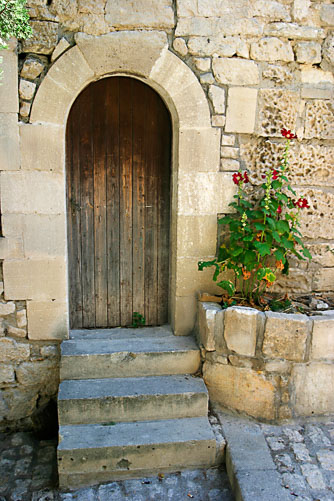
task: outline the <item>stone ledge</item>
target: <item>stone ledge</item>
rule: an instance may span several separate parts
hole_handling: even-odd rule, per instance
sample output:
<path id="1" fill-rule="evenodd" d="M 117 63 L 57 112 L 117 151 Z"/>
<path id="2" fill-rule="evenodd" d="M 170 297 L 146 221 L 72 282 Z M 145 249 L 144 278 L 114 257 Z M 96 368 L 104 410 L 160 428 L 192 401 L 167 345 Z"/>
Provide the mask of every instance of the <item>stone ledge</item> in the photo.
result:
<path id="1" fill-rule="evenodd" d="M 334 314 L 311 317 L 270 312 L 262 313 L 255 309 L 242 307 L 233 307 L 223 310 L 217 303 L 199 302 L 198 311 L 197 335 L 204 361 L 204 379 L 208 387 L 210 398 L 218 404 L 264 421 L 273 422 L 305 416 L 320 416 L 334 411 L 334 396 L 331 382 L 334 377 Z"/>

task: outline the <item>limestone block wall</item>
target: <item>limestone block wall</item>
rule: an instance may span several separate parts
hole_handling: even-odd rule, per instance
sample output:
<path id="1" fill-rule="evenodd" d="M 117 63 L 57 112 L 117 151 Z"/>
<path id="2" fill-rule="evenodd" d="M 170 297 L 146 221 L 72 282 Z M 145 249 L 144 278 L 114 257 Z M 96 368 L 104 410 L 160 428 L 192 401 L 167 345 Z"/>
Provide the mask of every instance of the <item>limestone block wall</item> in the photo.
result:
<path id="1" fill-rule="evenodd" d="M 170 110 L 173 124 L 173 149 L 170 306 L 172 323 L 176 334 L 188 334 L 193 331 L 196 314 L 196 294 L 199 289 L 215 292 L 210 271 L 197 272 L 197 261 L 214 257 L 217 240 L 217 213 L 226 213 L 233 194 L 232 173 L 240 168 L 249 170 L 252 182 L 259 183 L 262 166 L 272 165 L 279 160 L 283 146 L 280 131 L 282 126 L 296 130 L 299 140 L 292 147 L 291 172 L 297 192 L 308 197 L 311 206 L 302 222 L 302 229 L 314 259 L 310 264 L 292 261 L 289 282 L 282 280 L 277 288 L 298 291 L 334 291 L 334 237 L 332 221 L 334 202 L 333 154 L 334 149 L 333 102 L 334 76 L 334 7 L 330 0 L 283 0 L 277 1 L 243 0 L 97 0 L 93 2 L 58 0 L 28 0 L 34 33 L 32 39 L 12 44 L 9 51 L 2 51 L 4 76 L 0 91 L 0 136 L 1 222 L 0 257 L 3 261 L 4 301 L 25 302 L 27 311 L 27 342 L 56 343 L 68 335 L 68 304 L 64 138 L 67 115 L 71 105 L 81 90 L 92 81 L 114 73 L 133 75 L 145 81 L 159 92 Z"/>
<path id="2" fill-rule="evenodd" d="M 210 399 L 222 406 L 268 422 L 273 422 L 308 416 L 319 416 L 334 413 L 334 395 L 332 390 L 334 381 L 334 313 L 310 317 L 305 315 L 268 312 L 264 313 L 252 308 L 240 307 L 231 307 L 225 310 L 215 303 L 199 303 L 197 333 L 203 360 L 203 376 L 209 391 Z"/>
<path id="3" fill-rule="evenodd" d="M 298 291 L 332 291 L 334 287 L 334 236 L 331 223 L 334 207 L 333 190 L 334 126 L 333 122 L 334 54 L 334 7 L 330 1 L 286 0 L 265 2 L 261 0 L 188 0 L 138 1 L 130 7 L 126 0 L 100 0 L 88 5 L 85 1 L 68 4 L 62 0 L 55 0 L 49 5 L 40 0 L 31 0 L 29 4 L 35 36 L 19 46 L 19 73 L 20 121 L 29 123 L 31 104 L 38 88 L 48 70 L 61 56 L 78 42 L 77 32 L 98 36 L 111 32 L 144 30 L 167 34 L 169 49 L 190 67 L 202 86 L 210 105 L 212 125 L 221 136 L 220 171 L 228 174 L 240 168 L 248 169 L 255 184 L 261 181 L 260 175 L 264 165 L 276 165 L 284 149 L 279 130 L 284 126 L 297 132 L 299 140 L 292 146 L 291 175 L 298 194 L 308 196 L 311 208 L 304 215 L 301 228 L 314 259 L 311 263 L 292 262 L 289 281 L 282 279 L 276 288 Z M 204 282 L 210 288 L 207 276 L 196 274 L 196 258 L 210 257 L 214 246 L 208 246 L 206 257 L 192 244 L 191 251 L 183 255 L 182 269 L 187 269 L 177 296 L 185 298 L 181 307 L 195 309 L 196 285 Z M 53 134 L 62 133 L 58 130 L 31 131 L 21 126 L 22 144 L 29 168 L 33 168 L 33 160 L 27 151 L 32 144 L 44 145 L 47 158 L 49 149 L 58 154 L 45 140 Z M 201 199 L 193 221 L 188 220 L 187 228 L 197 228 L 200 221 L 198 215 L 203 216 L 201 227 L 206 234 L 216 225 L 213 216 L 205 208 L 206 200 Z M 187 138 L 182 146 L 189 151 L 196 136 Z M 195 287 L 189 284 L 189 275 L 195 278 Z M 199 178 L 196 184 L 205 182 Z M 210 240 L 215 232 L 210 231 Z M 187 237 L 192 238 L 188 229 Z"/>

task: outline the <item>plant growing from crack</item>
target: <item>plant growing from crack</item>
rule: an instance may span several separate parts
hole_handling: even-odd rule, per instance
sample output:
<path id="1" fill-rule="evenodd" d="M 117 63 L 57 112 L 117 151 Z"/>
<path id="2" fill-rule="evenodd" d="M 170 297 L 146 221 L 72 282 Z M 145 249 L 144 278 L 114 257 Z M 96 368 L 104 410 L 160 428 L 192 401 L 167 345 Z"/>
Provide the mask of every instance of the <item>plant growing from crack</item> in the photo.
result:
<path id="1" fill-rule="evenodd" d="M 29 14 L 25 6 L 27 0 L 0 0 L 0 49 L 8 49 L 7 42 L 13 37 L 20 39 L 24 39 L 29 38 L 32 34 L 32 29 L 29 23 Z M 0 67 L 0 82 L 3 77 L 3 71 Z M 0 66 L 3 62 L 3 58 L 0 56 Z"/>
<path id="2" fill-rule="evenodd" d="M 144 316 L 138 312 L 133 312 L 132 321 L 132 328 L 136 328 L 141 327 L 145 325 L 146 320 Z"/>
<path id="3" fill-rule="evenodd" d="M 295 255 L 299 260 L 311 259 L 311 254 L 304 245 L 299 231 L 301 210 L 309 208 L 308 201 L 303 197 L 296 199 L 296 193 L 291 186 L 288 179 L 290 141 L 298 137 L 290 131 L 283 128 L 281 132 L 286 141 L 282 161 L 277 169 L 269 168 L 262 176 L 263 182 L 257 194 L 246 189 L 250 181 L 248 173 L 240 170 L 232 176 L 234 182 L 238 189 L 233 202 L 229 204 L 234 210 L 234 214 L 228 215 L 218 220 L 219 224 L 229 226 L 229 238 L 220 247 L 216 259 L 209 261 L 199 261 L 198 266 L 199 271 L 209 267 L 214 267 L 213 279 L 231 298 L 235 293 L 235 284 L 230 280 L 218 280 L 222 271 L 233 270 L 236 278 L 240 283 L 242 297 L 251 302 L 259 302 L 264 291 L 275 283 L 279 273 L 288 274 L 289 270 L 288 255 Z"/>

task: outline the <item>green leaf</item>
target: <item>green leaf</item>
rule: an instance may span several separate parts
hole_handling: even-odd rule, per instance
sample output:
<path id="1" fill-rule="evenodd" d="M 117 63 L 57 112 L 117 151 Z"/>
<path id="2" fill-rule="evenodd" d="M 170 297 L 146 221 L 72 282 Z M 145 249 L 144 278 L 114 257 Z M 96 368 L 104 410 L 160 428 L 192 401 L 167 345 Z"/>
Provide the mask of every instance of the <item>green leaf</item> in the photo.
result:
<path id="1" fill-rule="evenodd" d="M 269 217 L 267 217 L 266 220 L 268 223 L 271 229 L 276 229 L 276 221 L 273 219 Z"/>
<path id="2" fill-rule="evenodd" d="M 294 238 L 298 244 L 299 243 L 302 247 L 304 247 L 303 240 L 302 242 L 301 238 L 295 235 L 294 234 Z"/>
<path id="3" fill-rule="evenodd" d="M 268 243 L 264 242 L 259 242 L 255 241 L 254 244 L 255 247 L 258 251 L 262 258 L 263 257 L 266 255 L 270 255 L 271 251 L 270 245 Z"/>
<path id="4" fill-rule="evenodd" d="M 279 234 L 288 233 L 290 230 L 289 224 L 287 221 L 283 220 L 278 220 L 276 224 L 276 228 Z"/>
<path id="5" fill-rule="evenodd" d="M 227 293 L 231 296 L 233 295 L 235 291 L 235 287 L 233 283 L 229 280 L 224 280 L 216 284 L 218 285 L 218 286 L 227 291 Z"/>
<path id="6" fill-rule="evenodd" d="M 302 260 L 306 260 L 305 259 L 299 252 L 294 249 L 293 248 L 292 252 L 294 255 L 298 257 L 298 259 Z"/>
<path id="7" fill-rule="evenodd" d="M 229 216 L 225 216 L 225 217 L 218 219 L 218 224 L 228 224 L 232 221 L 235 220 Z"/>
<path id="8" fill-rule="evenodd" d="M 278 248 L 274 253 L 275 256 L 278 261 L 282 260 L 283 262 L 285 252 L 282 249 Z"/>
<path id="9" fill-rule="evenodd" d="M 12 37 L 27 39 L 32 35 L 32 29 L 29 24 L 29 14 L 25 6 L 25 0 L 0 0 L 0 47 L 6 46 L 5 41 L 9 40 Z"/>
<path id="10" fill-rule="evenodd" d="M 218 255 L 217 259 L 219 263 L 220 262 L 224 261 L 229 257 L 229 253 L 225 245 L 221 245 L 218 251 Z"/>
<path id="11" fill-rule="evenodd" d="M 246 235 L 242 240 L 246 242 L 250 242 L 253 241 L 254 236 L 252 235 L 254 234 L 248 234 L 250 235 Z"/>
<path id="12" fill-rule="evenodd" d="M 277 180 L 274 180 L 272 183 L 272 188 L 275 190 L 279 189 L 279 187 L 280 189 L 282 185 L 281 181 Z"/>
<path id="13" fill-rule="evenodd" d="M 252 208 L 253 206 L 253 204 L 249 202 L 244 199 L 241 199 L 240 202 L 244 207 Z"/>
<path id="14" fill-rule="evenodd" d="M 238 256 L 243 252 L 243 248 L 242 247 L 238 247 L 236 248 L 232 250 L 231 249 L 231 254 L 233 257 L 237 257 Z"/>
<path id="15" fill-rule="evenodd" d="M 265 236 L 265 240 L 267 244 L 271 247 L 272 246 L 273 238 L 271 234 L 270 233 L 266 233 Z"/>
<path id="16" fill-rule="evenodd" d="M 284 193 L 277 193 L 276 197 L 277 197 L 278 200 L 283 201 L 286 203 L 288 203 L 289 199 Z"/>
<path id="17" fill-rule="evenodd" d="M 267 281 L 274 282 L 276 280 L 276 276 L 270 268 L 266 268 L 266 274 L 265 272 L 266 278 L 269 280 Z"/>
<path id="18" fill-rule="evenodd" d="M 261 223 L 258 222 L 254 224 L 255 228 L 258 230 L 265 230 L 266 228 L 266 226 L 262 223 Z"/>
<path id="19" fill-rule="evenodd" d="M 241 222 L 237 220 L 232 220 L 234 221 L 231 221 L 229 225 L 232 232 L 233 231 L 237 231 L 241 225 Z"/>
<path id="20" fill-rule="evenodd" d="M 198 269 L 199 271 L 203 271 L 204 268 L 210 267 L 214 265 L 216 265 L 216 259 L 215 259 L 211 261 L 199 261 L 198 264 Z"/>
<path id="21" fill-rule="evenodd" d="M 249 265 L 251 263 L 255 263 L 257 259 L 257 253 L 251 250 L 246 250 L 243 258 L 243 262 L 245 265 Z"/>
<path id="22" fill-rule="evenodd" d="M 301 251 L 303 255 L 309 259 L 312 259 L 312 255 L 310 253 L 308 249 L 305 248 Z"/>
<path id="23" fill-rule="evenodd" d="M 287 189 L 291 192 L 292 192 L 294 196 L 296 196 L 296 192 L 294 191 L 290 185 L 287 185 Z"/>
<path id="24" fill-rule="evenodd" d="M 216 282 L 218 277 L 220 273 L 220 269 L 218 265 L 219 264 L 215 264 L 215 268 L 216 267 L 212 278 L 214 282 L 215 281 Z"/>
<path id="25" fill-rule="evenodd" d="M 276 242 L 281 243 L 281 240 L 279 235 L 276 231 L 272 231 L 272 234 Z"/>
<path id="26" fill-rule="evenodd" d="M 254 210 L 253 212 L 252 210 L 252 217 L 256 219 L 262 218 L 263 216 L 263 215 L 262 211 L 258 210 Z"/>
<path id="27" fill-rule="evenodd" d="M 294 245 L 293 241 L 289 240 L 284 236 L 282 236 L 281 239 L 282 244 L 286 247 L 285 248 L 289 249 L 290 250 L 294 249 Z"/>

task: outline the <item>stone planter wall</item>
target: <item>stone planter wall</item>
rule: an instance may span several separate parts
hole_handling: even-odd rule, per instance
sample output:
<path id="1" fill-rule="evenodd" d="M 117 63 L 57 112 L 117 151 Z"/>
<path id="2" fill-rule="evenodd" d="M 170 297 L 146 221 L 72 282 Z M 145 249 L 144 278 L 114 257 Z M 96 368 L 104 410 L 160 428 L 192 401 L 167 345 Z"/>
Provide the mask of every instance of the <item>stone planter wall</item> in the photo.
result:
<path id="1" fill-rule="evenodd" d="M 303 416 L 316 416 L 334 412 L 334 313 L 310 317 L 300 314 L 264 313 L 251 308 L 233 306 L 224 311 L 218 304 L 199 302 L 197 332 L 203 359 L 203 374 L 205 382 L 208 387 L 211 400 L 225 407 L 265 421 L 283 420 Z"/>

